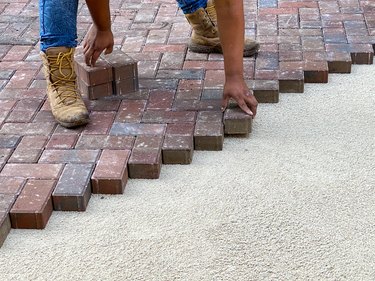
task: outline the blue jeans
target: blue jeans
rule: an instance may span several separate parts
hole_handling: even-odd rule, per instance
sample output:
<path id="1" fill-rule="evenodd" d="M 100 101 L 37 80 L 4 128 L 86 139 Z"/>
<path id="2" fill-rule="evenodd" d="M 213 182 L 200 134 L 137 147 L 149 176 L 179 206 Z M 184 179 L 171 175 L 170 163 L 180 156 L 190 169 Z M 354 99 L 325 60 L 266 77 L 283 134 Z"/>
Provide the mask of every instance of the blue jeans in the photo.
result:
<path id="1" fill-rule="evenodd" d="M 45 52 L 45 50 L 51 47 L 68 47 L 72 48 L 77 46 L 77 18 L 78 0 L 39 0 L 40 33 L 41 51 Z M 184 14 L 192 13 L 201 8 L 205 8 L 207 4 L 207 0 L 177 0 L 178 6 L 180 7 Z"/>
<path id="2" fill-rule="evenodd" d="M 179 8 L 180 7 L 184 14 L 189 14 L 194 12 L 200 8 L 206 8 L 207 4 L 207 0 L 176 0 L 178 4 Z"/>
<path id="3" fill-rule="evenodd" d="M 41 51 L 44 51 L 50 47 L 68 47 L 72 48 L 77 46 L 77 18 L 78 0 L 39 0 L 40 33 Z"/>

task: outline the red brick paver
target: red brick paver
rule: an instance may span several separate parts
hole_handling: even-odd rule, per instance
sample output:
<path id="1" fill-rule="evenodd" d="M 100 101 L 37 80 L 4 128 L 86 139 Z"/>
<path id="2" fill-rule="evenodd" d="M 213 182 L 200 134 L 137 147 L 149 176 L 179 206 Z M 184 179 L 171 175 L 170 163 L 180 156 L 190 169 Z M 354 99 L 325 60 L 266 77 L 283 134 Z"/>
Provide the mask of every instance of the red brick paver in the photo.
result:
<path id="1" fill-rule="evenodd" d="M 192 30 L 173 0 L 151 1 L 147 0 L 111 1 L 112 19 L 116 53 L 97 65 L 103 69 L 97 76 L 80 63 L 83 57 L 77 58 L 79 81 L 90 113 L 91 123 L 83 128 L 66 129 L 56 124 L 51 114 L 45 93 L 45 83 L 39 56 L 37 6 L 33 0 L 25 0 L 20 3 L 3 2 L 0 8 L 2 32 L 0 36 L 0 246 L 5 240 L 11 227 L 44 228 L 52 210 L 85 211 L 92 192 L 123 193 L 128 178 L 158 178 L 163 164 L 189 164 L 193 159 L 193 150 L 222 150 L 225 135 L 250 135 L 253 120 L 231 105 L 225 112 L 221 112 L 221 98 L 224 80 L 223 57 L 219 54 L 198 54 L 189 52 L 186 46 Z M 246 35 L 259 41 L 262 45 L 257 58 L 244 58 L 244 72 L 246 81 L 260 103 L 278 103 L 281 92 L 303 92 L 305 83 L 329 83 L 329 73 L 351 73 L 351 64 L 372 64 L 375 44 L 375 2 L 358 0 L 245 0 Z M 80 2 L 78 21 L 78 35 L 80 42 L 88 28 L 89 12 L 84 3 Z M 128 57 L 126 64 L 117 61 L 119 52 L 125 52 Z M 139 91 L 123 94 L 131 89 L 137 90 L 139 84 Z M 102 92 L 117 94 L 109 97 Z M 33 203 L 33 210 L 29 209 L 28 203 Z"/>

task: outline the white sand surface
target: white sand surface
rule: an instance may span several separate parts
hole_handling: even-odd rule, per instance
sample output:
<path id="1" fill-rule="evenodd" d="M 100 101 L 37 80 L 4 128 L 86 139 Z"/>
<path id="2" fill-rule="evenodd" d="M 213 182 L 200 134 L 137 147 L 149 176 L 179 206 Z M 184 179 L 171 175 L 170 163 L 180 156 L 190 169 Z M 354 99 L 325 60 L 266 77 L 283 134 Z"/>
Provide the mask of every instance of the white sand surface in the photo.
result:
<path id="1" fill-rule="evenodd" d="M 351 74 L 330 74 L 328 84 L 306 84 L 304 94 L 282 94 L 278 104 L 261 104 L 250 138 L 226 138 L 223 152 L 195 152 L 192 165 L 163 165 L 160 180 L 129 180 L 124 196 L 93 196 L 86 213 L 54 212 L 45 230 L 12 230 L 0 251 L 0 280 L 167 280 L 351 280 L 375 280 L 375 65 L 367 66 L 354 66 Z"/>

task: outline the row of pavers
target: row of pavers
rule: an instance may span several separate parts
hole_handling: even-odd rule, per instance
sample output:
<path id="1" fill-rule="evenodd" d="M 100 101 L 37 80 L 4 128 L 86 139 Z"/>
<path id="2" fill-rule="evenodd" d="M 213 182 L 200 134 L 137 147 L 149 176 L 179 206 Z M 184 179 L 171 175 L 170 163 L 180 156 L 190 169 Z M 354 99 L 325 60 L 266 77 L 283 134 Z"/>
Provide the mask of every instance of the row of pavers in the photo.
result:
<path id="1" fill-rule="evenodd" d="M 208 100 L 204 104 L 205 110 L 197 111 L 194 103 L 192 108 L 181 111 L 177 108 L 170 108 L 173 98 L 170 91 L 154 91 L 151 98 L 144 94 L 148 91 L 136 91 L 138 87 L 134 87 L 134 80 L 138 78 L 134 70 L 137 64 L 131 61 L 129 74 L 129 63 L 118 63 L 112 68 L 100 61 L 95 68 L 85 68 L 82 56 L 78 54 L 76 61 L 78 80 L 82 81 L 87 90 L 85 94 L 92 99 L 105 96 L 117 98 L 109 101 L 97 101 L 101 104 L 109 102 L 112 112 L 91 111 L 91 126 L 96 128 L 89 134 L 85 134 L 86 129 L 82 128 L 82 134 L 54 134 L 50 137 L 51 133 L 56 127 L 53 122 L 46 122 L 45 116 L 39 120 L 37 115 L 32 123 L 5 123 L 0 130 L 0 143 L 4 156 L 0 178 L 0 243 L 3 243 L 11 227 L 41 229 L 45 227 L 53 210 L 66 211 L 85 211 L 92 193 L 101 194 L 123 194 L 128 178 L 158 179 L 162 164 L 191 164 L 194 150 L 222 150 L 224 135 L 248 135 L 251 130 L 252 119 L 236 107 L 228 108 L 224 113 L 219 110 L 220 99 L 215 100 L 215 106 Z M 130 91 L 120 94 L 111 88 L 113 83 L 117 88 L 123 77 L 130 81 Z M 2 109 L 11 112 L 15 105 L 9 99 L 1 102 Z M 27 101 L 23 108 L 31 109 Z M 105 87 L 96 87 L 103 84 L 110 85 Z"/>

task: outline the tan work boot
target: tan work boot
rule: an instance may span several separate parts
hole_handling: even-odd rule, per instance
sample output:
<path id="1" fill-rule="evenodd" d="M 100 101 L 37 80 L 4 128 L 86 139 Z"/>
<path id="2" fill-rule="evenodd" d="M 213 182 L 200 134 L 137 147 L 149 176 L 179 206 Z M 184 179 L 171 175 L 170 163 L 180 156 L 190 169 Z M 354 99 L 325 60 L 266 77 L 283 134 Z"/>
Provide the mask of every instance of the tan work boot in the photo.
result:
<path id="1" fill-rule="evenodd" d="M 86 124 L 89 122 L 89 114 L 80 94 L 77 92 L 76 81 L 76 74 L 74 70 L 74 49 L 65 47 L 51 47 L 46 50 L 46 53 L 41 52 L 41 56 L 43 63 L 45 77 L 47 81 L 47 95 L 49 100 L 53 115 L 58 123 L 67 128 L 73 127 Z"/>
<path id="2" fill-rule="evenodd" d="M 206 8 L 201 8 L 193 13 L 185 15 L 193 30 L 189 46 L 190 51 L 200 53 L 222 53 L 222 48 L 220 43 L 219 34 L 217 27 L 217 17 L 215 5 L 213 0 L 208 0 Z M 249 57 L 255 55 L 259 49 L 259 43 L 249 38 L 245 38 L 244 44 L 244 48 L 243 57 Z"/>

